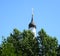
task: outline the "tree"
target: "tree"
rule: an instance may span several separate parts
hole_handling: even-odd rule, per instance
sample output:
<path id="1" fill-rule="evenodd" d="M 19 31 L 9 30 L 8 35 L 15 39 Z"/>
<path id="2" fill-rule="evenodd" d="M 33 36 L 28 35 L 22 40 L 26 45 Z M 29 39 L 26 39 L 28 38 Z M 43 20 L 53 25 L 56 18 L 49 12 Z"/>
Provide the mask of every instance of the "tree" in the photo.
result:
<path id="1" fill-rule="evenodd" d="M 38 48 L 38 43 L 35 37 L 35 40 L 34 38 L 34 34 L 30 31 L 25 30 L 21 33 L 19 30 L 15 29 L 14 28 L 13 33 L 9 34 L 11 35 L 9 36 L 8 37 L 4 42 L 3 40 L 2 47 L 2 56 L 37 56 L 38 54 L 39 49 Z M 11 52 L 12 52 L 12 53 L 11 54 Z"/>
<path id="2" fill-rule="evenodd" d="M 52 37 L 47 34 L 46 33 L 42 28 L 41 31 L 40 30 L 38 34 L 39 34 L 38 38 L 39 42 L 40 53 L 39 51 L 40 55 L 41 56 L 56 56 L 57 53 L 56 50 L 58 43 L 56 38 L 54 37 Z"/>
<path id="3" fill-rule="evenodd" d="M 60 56 L 60 44 L 57 48 L 57 56 Z"/>
<path id="4" fill-rule="evenodd" d="M 52 37 L 47 34 L 46 33 L 43 29 L 40 30 L 37 37 L 35 38 L 34 39 L 34 34 L 30 31 L 29 30 L 25 30 L 22 32 L 21 33 L 18 29 L 14 29 L 13 32 L 14 33 L 9 34 L 11 35 L 6 38 L 8 39 L 4 39 L 1 45 L 0 52 L 1 53 L 0 56 L 39 56 L 37 55 L 42 56 L 57 56 L 57 52 L 56 49 L 57 51 L 58 42 L 56 38 L 54 37 Z"/>
<path id="5" fill-rule="evenodd" d="M 2 52 L 2 48 L 0 46 L 0 56 L 1 56 Z"/>
<path id="6" fill-rule="evenodd" d="M 22 35 L 23 37 L 22 44 L 24 48 L 24 51 L 22 51 L 27 53 L 27 56 L 37 56 L 39 51 L 38 47 L 39 49 L 38 44 L 38 43 L 36 39 L 34 39 L 34 36 L 32 32 L 30 31 L 25 31 L 25 29 Z"/>
<path id="7" fill-rule="evenodd" d="M 9 43 L 4 43 L 2 46 L 2 55 L 0 56 L 16 56 L 15 52 L 14 54 L 15 50 L 13 46 L 13 44 Z"/>

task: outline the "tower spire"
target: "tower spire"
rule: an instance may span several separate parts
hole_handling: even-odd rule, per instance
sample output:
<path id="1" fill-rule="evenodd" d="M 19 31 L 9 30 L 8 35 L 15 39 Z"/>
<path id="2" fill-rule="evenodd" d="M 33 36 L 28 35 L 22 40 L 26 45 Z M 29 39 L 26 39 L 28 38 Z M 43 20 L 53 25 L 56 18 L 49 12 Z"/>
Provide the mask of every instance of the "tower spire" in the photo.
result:
<path id="1" fill-rule="evenodd" d="M 33 18 L 34 14 L 33 9 L 32 7 L 32 17 L 31 22 L 33 22 Z"/>
<path id="2" fill-rule="evenodd" d="M 29 30 L 30 30 L 34 33 L 34 37 L 36 37 L 36 26 L 33 19 L 34 13 L 33 12 L 34 12 L 32 7 L 32 14 L 31 22 L 29 24 Z"/>
<path id="3" fill-rule="evenodd" d="M 32 16 L 34 14 L 33 7 L 32 9 Z"/>
<path id="4" fill-rule="evenodd" d="M 29 28 L 33 27 L 36 28 L 36 26 L 33 19 L 33 7 L 32 9 L 32 15 L 31 22 L 29 24 Z"/>

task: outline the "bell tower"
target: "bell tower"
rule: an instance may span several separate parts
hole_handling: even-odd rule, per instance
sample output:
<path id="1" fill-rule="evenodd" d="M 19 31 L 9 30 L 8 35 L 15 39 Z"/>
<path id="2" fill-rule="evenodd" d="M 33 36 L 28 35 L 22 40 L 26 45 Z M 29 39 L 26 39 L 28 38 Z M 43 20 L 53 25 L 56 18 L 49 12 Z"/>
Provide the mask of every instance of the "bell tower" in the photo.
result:
<path id="1" fill-rule="evenodd" d="M 32 11 L 32 15 L 31 22 L 29 24 L 29 30 L 30 30 L 34 33 L 34 37 L 36 37 L 36 26 L 34 22 L 33 15 L 34 17 L 33 12 L 33 8 Z"/>

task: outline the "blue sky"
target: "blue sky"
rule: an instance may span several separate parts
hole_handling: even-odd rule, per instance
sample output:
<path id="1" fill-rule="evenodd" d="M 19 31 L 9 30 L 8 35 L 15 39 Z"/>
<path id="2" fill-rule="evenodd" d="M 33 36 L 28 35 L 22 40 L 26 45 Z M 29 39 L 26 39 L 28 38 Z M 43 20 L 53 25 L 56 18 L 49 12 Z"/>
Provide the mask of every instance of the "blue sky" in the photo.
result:
<path id="1" fill-rule="evenodd" d="M 9 36 L 9 35 L 13 30 L 15 28 L 20 29 L 18 30 L 23 31 L 25 28 L 27 30 L 28 29 L 28 25 L 31 20 L 32 12 L 32 8 L 34 8 L 34 20 L 37 27 L 36 31 L 37 29 L 37 33 L 42 27 L 47 33 L 48 35 L 49 33 L 49 35 L 54 37 L 55 35 L 58 40 L 59 45 L 60 43 L 60 0 L 0 0 L 0 44 L 2 40 L 2 36 L 6 36 L 5 37 Z"/>

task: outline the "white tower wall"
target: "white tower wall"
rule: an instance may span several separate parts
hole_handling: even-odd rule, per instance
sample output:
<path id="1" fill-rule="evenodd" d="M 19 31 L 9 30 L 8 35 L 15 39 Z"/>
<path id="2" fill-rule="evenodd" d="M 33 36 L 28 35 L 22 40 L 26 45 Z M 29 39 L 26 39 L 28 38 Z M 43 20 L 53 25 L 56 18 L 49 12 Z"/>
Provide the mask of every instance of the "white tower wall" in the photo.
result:
<path id="1" fill-rule="evenodd" d="M 35 38 L 36 36 L 36 28 L 32 27 L 29 29 L 33 32 L 34 36 Z"/>

